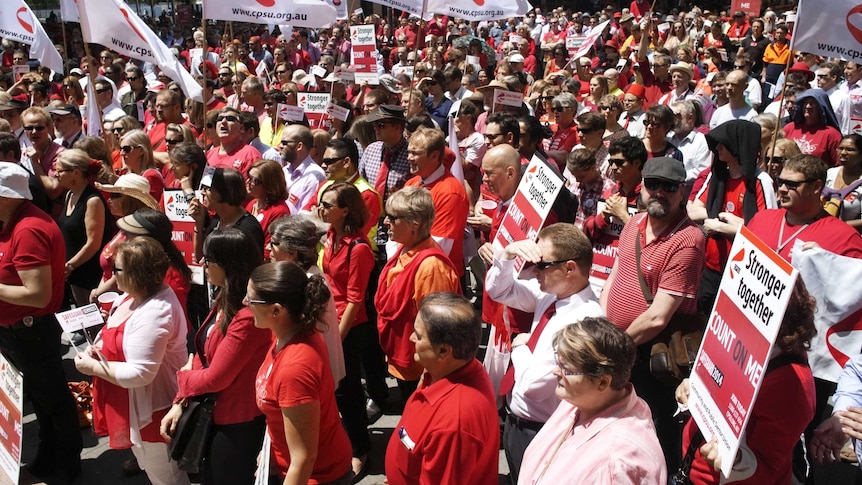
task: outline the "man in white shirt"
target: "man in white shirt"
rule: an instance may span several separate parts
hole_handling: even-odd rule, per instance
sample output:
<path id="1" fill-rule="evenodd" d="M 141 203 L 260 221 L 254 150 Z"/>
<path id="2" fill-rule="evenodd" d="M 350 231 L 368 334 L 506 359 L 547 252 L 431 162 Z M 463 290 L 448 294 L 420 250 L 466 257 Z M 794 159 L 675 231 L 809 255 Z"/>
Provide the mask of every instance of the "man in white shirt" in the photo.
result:
<path id="1" fill-rule="evenodd" d="M 745 100 L 745 91 L 748 86 L 748 76 L 744 71 L 738 70 L 734 70 L 726 77 L 726 89 L 729 102 L 715 110 L 708 126 L 712 129 L 725 122 L 734 119 L 742 119 L 750 121 L 757 115 L 756 111 L 749 106 Z"/>
<path id="2" fill-rule="evenodd" d="M 114 95 L 112 84 L 105 79 L 96 79 L 93 86 L 97 102 L 102 114 L 101 122 L 110 121 L 114 121 L 126 115 L 119 104 Z"/>
<path id="3" fill-rule="evenodd" d="M 838 82 L 842 73 L 842 69 L 839 65 L 831 63 L 825 63 L 820 66 L 816 73 L 816 80 L 819 88 L 826 92 L 829 97 L 830 102 L 839 124 L 841 133 L 846 134 L 850 133 L 851 127 L 851 114 L 852 108 L 850 96 L 844 91 L 838 88 Z"/>
<path id="4" fill-rule="evenodd" d="M 534 314 L 531 332 L 517 335 L 512 341 L 511 365 L 501 383 L 500 394 L 506 397 L 507 416 L 504 429 L 503 444 L 512 479 L 516 483 L 524 452 L 529 444 L 560 403 L 555 394 L 558 379 L 551 373 L 556 366 L 553 345 L 553 336 L 564 326 L 587 317 L 603 316 L 603 312 L 589 284 L 588 278 L 593 256 L 590 242 L 582 232 L 571 224 L 557 223 L 542 229 L 536 242 L 529 240 L 515 242 L 495 254 L 486 279 L 486 291 L 492 299 L 504 305 Z M 529 279 L 515 278 L 515 258 L 520 256 L 528 263 L 536 265 L 531 269 L 537 277 Z"/>
<path id="5" fill-rule="evenodd" d="M 690 99 L 676 102 L 670 106 L 676 117 L 676 122 L 672 135 L 668 135 L 668 142 L 674 145 L 682 152 L 686 173 L 686 184 L 691 185 L 700 173 L 711 165 L 712 155 L 705 136 L 694 129 L 695 125 L 695 108 L 693 104 L 699 101 Z"/>
<path id="6" fill-rule="evenodd" d="M 845 81 L 839 88 L 849 95 L 851 104 L 851 120 L 862 120 L 862 65 L 855 62 L 846 62 L 844 69 L 844 75 Z"/>
<path id="7" fill-rule="evenodd" d="M 288 125 L 283 130 L 281 142 L 281 152 L 284 163 L 284 171 L 289 195 L 287 202 L 292 214 L 298 213 L 315 194 L 318 186 L 326 179 L 326 175 L 322 168 L 316 164 L 310 155 L 313 144 L 313 134 L 308 127 L 300 125 Z"/>

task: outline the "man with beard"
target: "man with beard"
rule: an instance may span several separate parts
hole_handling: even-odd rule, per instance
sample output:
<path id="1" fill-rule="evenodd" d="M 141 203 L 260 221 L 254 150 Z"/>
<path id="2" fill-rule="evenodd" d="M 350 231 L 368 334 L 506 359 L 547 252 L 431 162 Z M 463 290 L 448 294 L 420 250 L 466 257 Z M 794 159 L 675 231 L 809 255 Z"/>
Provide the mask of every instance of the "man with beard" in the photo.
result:
<path id="1" fill-rule="evenodd" d="M 296 214 L 314 197 L 317 187 L 327 178 L 323 169 L 315 163 L 310 154 L 313 147 L 313 136 L 311 130 L 306 126 L 294 124 L 285 127 L 282 134 L 281 147 L 281 152 L 284 164 L 284 171 L 289 194 L 287 202 L 292 214 Z"/>
<path id="2" fill-rule="evenodd" d="M 601 294 L 600 302 L 609 319 L 633 338 L 638 347 L 638 358 L 632 371 L 631 381 L 637 392 L 650 406 L 669 470 L 677 470 L 680 446 L 678 426 L 673 417 L 676 407 L 673 388 L 663 384 L 653 377 L 649 369 L 650 341 L 665 328 L 675 313 L 695 314 L 697 306 L 697 295 L 704 262 L 705 241 L 703 233 L 687 216 L 684 203 L 685 169 L 681 161 L 668 157 L 658 157 L 647 160 L 642 171 L 641 203 L 646 207 L 646 211 L 633 216 L 622 230 L 616 261 Z M 652 303 L 647 303 L 640 281 L 641 274 L 646 286 L 654 296 Z"/>

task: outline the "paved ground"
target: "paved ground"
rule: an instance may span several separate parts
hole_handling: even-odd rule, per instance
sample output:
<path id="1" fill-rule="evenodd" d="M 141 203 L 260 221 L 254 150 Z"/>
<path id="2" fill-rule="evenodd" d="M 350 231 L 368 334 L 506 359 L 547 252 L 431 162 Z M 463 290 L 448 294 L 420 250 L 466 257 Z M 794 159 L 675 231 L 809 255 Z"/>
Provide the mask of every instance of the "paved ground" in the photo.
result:
<path id="1" fill-rule="evenodd" d="M 127 450 L 119 451 L 110 449 L 107 438 L 98 438 L 93 435 L 92 430 L 82 430 L 84 442 L 82 477 L 79 481 L 82 485 L 145 485 L 149 483 L 144 473 L 132 476 L 126 475 L 122 472 L 122 463 L 133 455 Z M 359 483 L 363 485 L 376 485 L 383 484 L 385 478 L 383 466 L 386 446 L 393 430 L 398 422 L 400 415 L 393 411 L 384 416 L 370 427 L 372 444 L 371 463 L 370 473 Z M 814 485 L 854 485 L 862 483 L 855 480 L 857 469 L 854 465 L 840 464 L 832 467 L 816 469 Z M 25 414 L 23 434 L 22 460 L 24 464 L 34 457 L 38 440 L 38 427 L 31 407 L 25 402 Z M 75 352 L 70 348 L 65 360 L 68 380 L 80 380 L 80 376 L 75 370 L 71 360 Z M 23 468 L 19 484 L 25 485 L 38 484 L 52 485 L 50 479 L 44 482 L 32 477 Z M 501 451 L 499 481 L 500 485 L 508 484 L 508 467 Z M 394 380 L 390 380 L 391 395 L 397 397 L 398 393 Z M 13 485 L 6 481 L 0 477 L 0 485 Z"/>

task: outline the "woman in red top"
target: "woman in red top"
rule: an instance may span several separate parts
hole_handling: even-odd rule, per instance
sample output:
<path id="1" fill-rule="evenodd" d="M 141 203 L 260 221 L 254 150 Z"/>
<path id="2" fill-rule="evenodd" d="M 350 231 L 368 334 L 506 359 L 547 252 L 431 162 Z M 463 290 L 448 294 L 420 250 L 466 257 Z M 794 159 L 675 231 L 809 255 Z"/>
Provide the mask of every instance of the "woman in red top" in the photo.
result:
<path id="1" fill-rule="evenodd" d="M 252 164 L 245 182 L 247 192 L 252 199 L 246 204 L 246 210 L 257 219 L 264 234 L 264 260 L 269 259 L 269 248 L 270 236 L 268 229 L 271 222 L 283 216 L 290 215 L 290 210 L 285 201 L 288 195 L 284 173 L 276 161 L 260 159 Z"/>
<path id="2" fill-rule="evenodd" d="M 323 254 L 323 272 L 327 276 L 334 299 L 339 319 L 339 329 L 343 345 L 346 375 L 340 382 L 336 392 L 336 400 L 353 448 L 353 471 L 358 475 L 367 472 L 368 454 L 371 445 L 367 428 L 368 422 L 360 372 L 362 348 L 377 343 L 368 341 L 376 335 L 366 314 L 365 299 L 369 281 L 374 264 L 374 257 L 368 238 L 362 233 L 369 213 L 359 191 L 354 185 L 345 183 L 336 183 L 327 188 L 321 197 L 319 209 L 322 220 L 330 224 Z"/>
<path id="3" fill-rule="evenodd" d="M 322 276 L 309 277 L 296 263 L 276 262 L 262 265 L 252 272 L 248 285 L 245 303 L 252 309 L 256 327 L 271 329 L 274 340 L 257 375 L 256 386 L 257 405 L 266 416 L 272 452 L 270 475 L 280 482 L 295 484 L 320 483 L 348 485 L 353 477 L 350 462 L 351 449 L 349 440 L 340 421 L 334 395 L 335 383 L 328 365 L 326 346 L 316 327 L 326 309 L 331 294 Z"/>
<path id="4" fill-rule="evenodd" d="M 139 174 L 146 178 L 150 185 L 150 193 L 155 200 L 160 200 L 164 187 L 164 180 L 162 174 L 155 165 L 152 146 L 148 136 L 144 131 L 135 129 L 128 132 L 122 136 L 119 143 L 120 151 L 123 157 L 124 168 L 130 173 Z"/>
<path id="5" fill-rule="evenodd" d="M 185 402 L 189 398 L 215 392 L 216 404 L 213 415 L 214 429 L 206 451 L 202 474 L 202 484 L 253 484 L 256 460 L 264 436 L 265 422 L 254 401 L 254 381 L 257 372 L 271 343 L 269 331 L 255 327 L 252 312 L 243 305 L 249 275 L 262 261 L 254 239 L 236 228 L 214 231 L 206 240 L 204 250 L 207 281 L 219 288 L 212 309 L 195 336 L 195 355 L 190 369 L 186 366 L 177 373 L 179 388 L 174 405 L 161 422 L 161 434 L 169 442 L 174 432 Z"/>

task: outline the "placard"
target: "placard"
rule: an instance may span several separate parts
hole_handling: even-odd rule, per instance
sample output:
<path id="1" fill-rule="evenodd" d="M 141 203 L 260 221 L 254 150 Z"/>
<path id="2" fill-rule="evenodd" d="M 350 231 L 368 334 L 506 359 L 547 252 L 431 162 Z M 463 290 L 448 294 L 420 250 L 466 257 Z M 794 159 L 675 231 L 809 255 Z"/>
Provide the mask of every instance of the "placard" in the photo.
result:
<path id="1" fill-rule="evenodd" d="M 12 65 L 12 70 L 14 77 L 16 83 L 20 81 L 24 74 L 30 73 L 30 66 L 25 64 L 26 65 Z"/>
<path id="2" fill-rule="evenodd" d="M 181 190 L 165 189 L 163 194 L 165 213 L 173 225 L 172 236 L 171 238 L 181 253 L 185 262 L 192 271 L 192 284 L 203 284 L 203 269 L 194 259 L 194 237 L 195 223 L 193 218 L 188 215 L 189 202 L 199 194 L 186 194 Z"/>
<path id="3" fill-rule="evenodd" d="M 500 104 L 506 106 L 521 107 L 523 103 L 523 94 L 521 93 L 498 89 L 494 89 L 494 99 L 493 104 L 496 105 Z"/>
<path id="4" fill-rule="evenodd" d="M 280 119 L 287 121 L 293 121 L 302 122 L 304 119 L 304 109 L 298 106 L 294 106 L 280 103 L 277 106 L 277 114 Z"/>
<path id="5" fill-rule="evenodd" d="M 326 109 L 326 113 L 329 117 L 338 119 L 342 121 L 347 121 L 350 111 L 349 109 L 345 108 L 334 103 L 330 102 Z"/>
<path id="6" fill-rule="evenodd" d="M 493 243 L 495 251 L 504 248 L 514 241 L 527 240 L 535 241 L 550 211 L 553 204 L 564 185 L 565 181 L 541 156 L 534 155 L 528 165 L 515 194 L 501 222 Z M 517 258 L 515 266 L 516 271 L 520 271 L 524 265 L 523 258 Z"/>
<path id="7" fill-rule="evenodd" d="M 64 332 L 71 333 L 83 330 L 82 329 L 104 324 L 105 322 L 102 317 L 99 307 L 94 302 L 85 306 L 76 308 L 63 312 L 54 313 L 58 322 Z"/>
<path id="8" fill-rule="evenodd" d="M 336 67 L 333 72 L 336 77 L 340 79 L 342 83 L 346 84 L 349 83 L 353 83 L 355 80 L 355 70 L 351 68 Z"/>
<path id="9" fill-rule="evenodd" d="M 579 58 L 586 55 L 591 47 L 595 44 L 596 40 L 601 36 L 609 24 L 610 20 L 607 20 L 598 25 L 594 28 L 592 28 L 582 44 L 572 57 L 575 58 Z"/>
<path id="10" fill-rule="evenodd" d="M 13 483 L 19 483 L 19 479 L 21 460 L 23 397 L 23 374 L 9 362 L 4 356 L 0 353 L 0 379 L 2 379 L 2 388 L 0 388 L 0 468 L 9 480 Z"/>
<path id="11" fill-rule="evenodd" d="M 311 70 L 311 74 L 317 77 L 321 78 L 325 78 L 327 74 L 326 69 L 323 67 L 319 65 L 314 65 Z"/>
<path id="12" fill-rule="evenodd" d="M 587 36 L 566 36 L 566 48 L 568 52 L 569 57 L 573 57 L 578 50 L 583 44 L 587 40 Z"/>
<path id="13" fill-rule="evenodd" d="M 326 119 L 326 112 L 331 100 L 331 95 L 328 93 L 300 93 L 298 104 L 304 111 L 305 116 L 309 123 L 309 126 L 312 130 L 318 128 L 327 130 L 330 128 L 328 119 Z"/>
<path id="14" fill-rule="evenodd" d="M 743 11 L 748 17 L 755 18 L 760 17 L 761 7 L 761 0 L 732 0 L 730 12 Z"/>
<path id="15" fill-rule="evenodd" d="M 776 338 L 799 272 L 743 225 L 736 236 L 723 274 L 715 304 L 710 315 L 701 347 L 696 358 L 690 380 L 689 409 L 706 441 L 716 438 L 722 463 L 722 474 L 727 478 L 733 465 L 746 426 L 762 382 L 774 342 Z"/>

